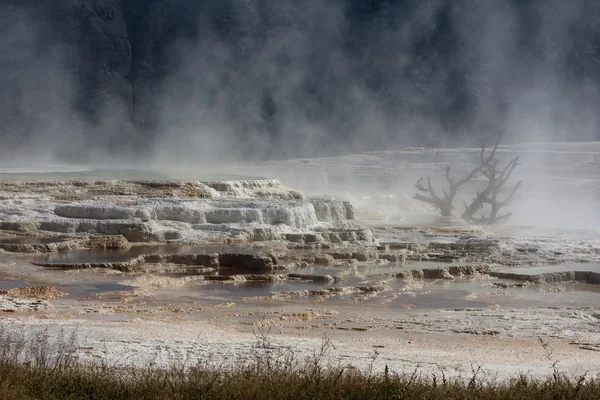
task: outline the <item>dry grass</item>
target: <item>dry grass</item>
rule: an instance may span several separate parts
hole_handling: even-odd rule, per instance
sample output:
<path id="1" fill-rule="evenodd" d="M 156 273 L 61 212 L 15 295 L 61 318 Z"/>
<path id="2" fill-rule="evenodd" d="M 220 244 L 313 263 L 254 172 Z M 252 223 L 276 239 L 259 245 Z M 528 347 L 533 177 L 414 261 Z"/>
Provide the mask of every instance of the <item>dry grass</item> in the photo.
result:
<path id="1" fill-rule="evenodd" d="M 188 366 L 183 362 L 165 369 L 156 368 L 122 367 L 83 363 L 78 359 L 76 341 L 73 335 L 62 334 L 55 340 L 49 340 L 47 332 L 40 332 L 31 340 L 9 335 L 0 329 L 0 398 L 5 399 L 260 399 L 509 399 L 600 399 L 600 381 L 582 377 L 577 380 L 568 379 L 558 371 L 546 380 L 534 380 L 522 375 L 509 382 L 486 383 L 479 379 L 477 370 L 470 380 L 446 379 L 443 374 L 437 377 L 423 377 L 416 371 L 407 375 L 393 373 L 387 370 L 380 374 L 362 371 L 349 367 L 323 367 L 322 358 L 330 344 L 325 339 L 322 346 L 310 359 L 298 360 L 293 353 L 272 348 L 264 332 L 257 336 L 257 344 L 253 361 L 234 368 L 218 368 L 203 364 Z"/>

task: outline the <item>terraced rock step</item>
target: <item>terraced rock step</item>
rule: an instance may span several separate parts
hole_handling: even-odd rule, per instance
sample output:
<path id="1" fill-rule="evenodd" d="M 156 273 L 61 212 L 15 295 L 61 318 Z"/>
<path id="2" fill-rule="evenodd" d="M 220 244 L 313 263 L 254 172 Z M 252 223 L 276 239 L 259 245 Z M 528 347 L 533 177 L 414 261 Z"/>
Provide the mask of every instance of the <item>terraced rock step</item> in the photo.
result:
<path id="1" fill-rule="evenodd" d="M 438 268 L 412 269 L 397 273 L 395 278 L 408 280 L 415 279 L 446 279 L 451 280 L 463 276 L 473 276 L 481 274 L 486 274 L 490 275 L 492 270 L 489 265 L 485 264 L 479 265 L 451 265 Z"/>
<path id="2" fill-rule="evenodd" d="M 375 285 L 355 286 L 333 287 L 328 287 L 320 289 L 310 289 L 291 291 L 281 291 L 274 294 L 273 297 L 276 298 L 303 297 L 313 297 L 320 296 L 322 297 L 339 296 L 355 294 L 375 294 L 387 289 L 385 282 L 374 284 Z"/>
<path id="3" fill-rule="evenodd" d="M 96 181 L 53 182 L 49 181 L 34 182 L 8 181 L 0 182 L 0 230 L 20 232 L 27 234 L 60 234 L 70 239 L 101 235 L 123 236 L 130 242 L 178 242 L 187 243 L 210 242 L 232 243 L 281 240 L 301 244 L 320 244 L 350 242 L 375 242 L 371 231 L 355 220 L 352 204 L 343 201 L 320 198 L 307 199 L 301 193 L 283 186 L 276 180 L 256 181 L 172 182 Z M 68 245 L 50 244 L 46 247 L 38 246 L 32 250 L 49 251 L 64 251 Z M 22 251 L 22 247 L 10 246 L 11 251 Z"/>
<path id="4" fill-rule="evenodd" d="M 215 199 L 220 198 L 273 198 L 285 200 L 304 199 L 304 195 L 297 191 L 284 187 L 278 180 L 212 181 L 144 181 L 101 180 L 97 181 L 0 181 L 0 192 L 13 193 L 28 193 L 29 196 L 44 195 L 57 200 L 82 200 L 96 197 L 117 196 L 144 197 L 178 197 Z"/>
<path id="5" fill-rule="evenodd" d="M 67 252 L 72 250 L 85 249 L 105 249 L 122 250 L 129 249 L 131 245 L 123 236 L 97 236 L 86 238 L 60 237 L 35 237 L 22 236 L 18 237 L 0 238 L 0 249 L 10 252 L 23 253 L 48 253 Z"/>
<path id="6" fill-rule="evenodd" d="M 570 271 L 552 272 L 536 274 L 524 274 L 505 272 L 491 272 L 490 275 L 496 277 L 506 279 L 529 282 L 539 284 L 550 283 L 573 282 L 579 282 L 598 285 L 600 282 L 600 272 L 580 270 L 582 271 Z"/>
<path id="7" fill-rule="evenodd" d="M 183 266 L 205 267 L 210 269 L 202 272 L 212 271 L 216 268 L 225 268 L 234 270 L 253 271 L 273 271 L 278 266 L 278 261 L 277 257 L 273 255 L 222 253 L 223 254 L 212 253 L 214 254 L 171 254 L 149 255 L 141 255 L 126 261 L 113 262 L 69 263 L 41 262 L 35 262 L 34 264 L 40 266 L 50 268 L 70 270 L 99 268 L 116 270 L 126 272 L 144 272 L 148 270 L 147 264 L 163 264 L 167 263 L 176 266 Z"/>

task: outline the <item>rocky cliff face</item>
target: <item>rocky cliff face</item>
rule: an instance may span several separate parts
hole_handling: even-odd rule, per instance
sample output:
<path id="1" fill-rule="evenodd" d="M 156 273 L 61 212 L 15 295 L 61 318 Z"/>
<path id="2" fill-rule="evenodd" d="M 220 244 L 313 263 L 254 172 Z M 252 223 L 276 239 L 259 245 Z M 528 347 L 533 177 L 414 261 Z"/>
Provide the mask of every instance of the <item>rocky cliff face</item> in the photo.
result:
<path id="1" fill-rule="evenodd" d="M 0 79 L 0 87 L 4 93 L 0 115 L 3 138 L 16 145 L 29 145 L 30 136 L 43 130 L 61 146 L 74 139 L 91 144 L 114 146 L 124 137 L 131 138 L 135 130 L 131 123 L 133 90 L 129 77 L 132 63 L 132 53 L 125 14 L 119 0 L 52 0 L 43 2 L 32 0 L 2 0 L 0 6 L 3 51 L 0 55 L 3 75 Z M 71 132 L 89 130 L 102 125 L 103 136 L 78 137 Z"/>
<path id="2" fill-rule="evenodd" d="M 152 106 L 160 81 L 166 76 L 170 63 L 169 48 L 175 39 L 187 36 L 197 29 L 197 2 L 170 0 L 51 0 L 42 2 L 34 0 L 0 0 L 0 40 L 3 50 L 0 54 L 0 91 L 3 95 L 0 99 L 0 134 L 8 145 L 30 145 L 29 138 L 41 129 L 56 131 L 66 130 L 88 131 L 99 129 L 101 135 L 91 135 L 79 138 L 87 146 L 92 145 L 107 146 L 112 151 L 141 145 L 138 135 L 157 127 L 156 114 Z M 52 132 L 51 138 L 72 142 L 74 135 L 70 132 L 61 133 Z"/>

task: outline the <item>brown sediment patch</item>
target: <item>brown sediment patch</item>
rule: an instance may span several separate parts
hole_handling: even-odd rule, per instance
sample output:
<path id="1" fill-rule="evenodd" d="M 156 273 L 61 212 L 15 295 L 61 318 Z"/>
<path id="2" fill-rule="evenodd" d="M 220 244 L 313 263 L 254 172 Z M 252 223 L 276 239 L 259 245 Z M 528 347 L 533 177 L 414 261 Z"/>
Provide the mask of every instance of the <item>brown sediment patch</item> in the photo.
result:
<path id="1" fill-rule="evenodd" d="M 13 242 L 0 242 L 0 248 L 9 252 L 20 253 L 41 253 L 64 252 L 77 249 L 82 247 L 81 241 L 76 239 L 70 240 L 67 238 L 40 238 L 38 243 L 34 242 L 36 238 L 31 238 L 33 242 L 27 243 L 26 237 L 23 237 L 24 241 L 20 242 L 16 240 Z"/>
<path id="2" fill-rule="evenodd" d="M 481 241 L 471 242 L 457 241 L 453 238 L 448 239 L 452 241 L 421 243 L 416 243 L 411 241 L 387 242 L 382 242 L 378 249 L 379 251 L 388 252 L 393 251 L 389 254 L 397 255 L 401 258 L 397 261 L 422 261 L 426 260 L 435 261 L 446 261 L 467 260 L 475 262 L 487 261 L 498 248 L 497 241 Z M 385 256 L 379 253 L 379 259 L 388 259 L 391 261 L 396 261 L 396 257 L 389 255 Z M 420 232 L 426 232 L 421 229 L 416 230 Z"/>
<path id="3" fill-rule="evenodd" d="M 450 261 L 469 257 L 468 258 L 472 260 L 488 258 L 492 249 L 497 248 L 497 243 L 481 242 L 472 243 L 456 242 L 447 243 L 443 242 L 431 242 L 417 252 L 421 254 L 426 258 L 431 260 Z"/>
<path id="4" fill-rule="evenodd" d="M 281 281 L 286 280 L 287 276 L 286 275 L 278 274 L 251 274 L 247 275 L 234 275 L 237 279 L 241 280 L 252 281 Z"/>
<path id="5" fill-rule="evenodd" d="M 500 288 L 504 289 L 513 288 L 522 288 L 530 286 L 530 282 L 525 281 L 525 282 L 514 283 L 502 282 L 492 282 L 487 284 L 486 286 L 493 288 Z"/>
<path id="6" fill-rule="evenodd" d="M 122 271 L 112 269 L 100 268 L 88 268 L 86 269 L 67 269 L 61 272 L 72 275 L 75 274 L 85 274 L 90 273 L 109 276 L 120 276 L 126 273 Z"/>
<path id="7" fill-rule="evenodd" d="M 150 255 L 141 255 L 126 261 L 109 262 L 77 263 L 33 262 L 34 265 L 50 268 L 70 270 L 89 269 L 108 269 L 126 272 L 151 272 L 175 270 L 205 273 L 214 271 L 215 268 L 224 268 L 236 271 L 272 272 L 279 268 L 277 257 L 271 254 L 265 255 L 226 253 L 218 254 L 172 254 Z M 196 268 L 182 268 L 177 266 L 191 266 L 209 269 L 200 271 Z M 154 267 L 158 264 L 162 264 L 160 268 Z"/>
<path id="8" fill-rule="evenodd" d="M 234 254 L 224 253 L 219 255 L 218 261 L 220 267 L 227 268 L 247 270 L 272 270 L 278 262 L 277 256 L 271 255 Z"/>
<path id="9" fill-rule="evenodd" d="M 146 288 L 136 288 L 133 290 L 127 290 L 107 291 L 98 293 L 94 293 L 90 295 L 86 298 L 88 299 L 106 301 L 119 301 L 123 303 L 127 303 L 132 301 L 136 298 L 145 298 L 154 294 Z M 97 310 L 97 308 L 93 308 L 93 310 Z"/>
<path id="10" fill-rule="evenodd" d="M 600 273 L 592 271 L 562 271 L 560 272 L 552 272 L 536 274 L 524 274 L 505 272 L 491 272 L 490 276 L 507 279 L 530 282 L 536 284 L 551 283 L 574 282 L 580 282 L 597 285 L 600 284 Z"/>
<path id="11" fill-rule="evenodd" d="M 36 263 L 32 263 L 35 265 L 50 268 L 71 270 L 99 268 L 100 269 L 110 269 L 125 272 L 144 272 L 144 268 L 140 267 L 144 264 L 145 260 L 144 256 L 139 256 L 135 258 L 127 261 L 120 262 L 98 263 L 46 263 L 42 262 Z"/>
<path id="12" fill-rule="evenodd" d="M 189 276 L 178 278 L 155 275 L 146 275 L 140 276 L 129 281 L 124 281 L 123 284 L 136 287 L 145 288 L 165 288 L 173 286 L 182 286 L 194 282 L 201 282 L 205 281 L 212 282 L 235 283 L 254 282 L 279 282 L 289 280 L 297 280 L 327 283 L 341 282 L 347 279 L 348 274 L 333 275 L 319 275 L 297 274 L 239 274 L 225 275 L 209 274 L 213 271 L 206 271 L 206 274 Z"/>
<path id="13" fill-rule="evenodd" d="M 38 319 L 43 320 L 66 320 L 71 319 L 74 317 L 72 315 L 68 314 L 45 314 L 37 316 Z"/>
<path id="14" fill-rule="evenodd" d="M 311 289 L 291 291 L 285 291 L 277 292 L 270 297 L 274 299 L 296 297 L 324 297 L 348 295 L 357 293 L 366 294 L 374 294 L 385 290 L 389 287 L 384 283 L 374 284 L 376 285 L 362 286 L 333 287 L 318 289 Z"/>
<path id="15" fill-rule="evenodd" d="M 282 259 L 289 260 L 302 261 L 317 265 L 344 266 L 353 263 L 383 263 L 387 262 L 403 264 L 407 261 L 429 261 L 452 262 L 460 260 L 472 262 L 486 262 L 497 247 L 496 242 L 477 242 L 473 243 L 455 242 L 437 242 L 425 243 L 403 242 L 390 242 L 372 248 L 344 249 L 324 251 L 316 254 L 296 254 L 292 253 L 281 255 Z"/>
<path id="16" fill-rule="evenodd" d="M 249 312 L 241 312 L 215 316 L 211 320 L 221 320 L 226 319 L 230 320 L 237 319 L 239 324 L 246 325 L 266 327 L 275 326 L 282 328 L 305 329 L 329 327 L 334 326 L 340 322 L 337 318 L 339 313 L 333 310 L 321 309 L 319 310 L 306 310 L 298 312 L 280 311 L 271 311 L 257 312 L 253 311 Z M 315 321 L 317 324 L 304 324 Z"/>
<path id="17" fill-rule="evenodd" d="M 124 236 L 118 235 L 114 235 L 110 236 L 94 236 L 88 238 L 82 242 L 83 247 L 87 249 L 104 249 L 125 250 L 130 249 L 132 245 Z"/>
<path id="18" fill-rule="evenodd" d="M 399 272 L 395 275 L 397 279 L 411 280 L 426 279 L 454 279 L 457 277 L 468 276 L 487 275 L 491 275 L 491 267 L 487 264 L 479 264 L 477 265 L 451 265 L 438 268 L 422 269 L 415 269 Z"/>
<path id="19" fill-rule="evenodd" d="M 205 267 L 201 266 L 185 265 L 166 263 L 158 263 L 154 264 L 147 264 L 143 265 L 143 269 L 144 273 L 153 274 L 166 274 L 186 276 L 199 275 L 203 275 L 212 274 L 216 273 L 218 269 L 214 267 Z"/>
<path id="20" fill-rule="evenodd" d="M 117 235 L 112 236 L 75 237 L 63 236 L 46 236 L 42 237 L 32 236 L 26 236 L 8 237 L 0 238 L 0 248 L 9 252 L 22 253 L 43 253 L 66 252 L 73 250 L 88 249 L 107 249 L 124 250 L 129 249 L 131 245 L 124 236 Z"/>
<path id="21" fill-rule="evenodd" d="M 140 309 L 131 308 L 127 309 L 120 308 L 113 310 L 117 313 L 125 313 L 133 315 L 138 314 L 159 314 L 163 313 L 170 314 L 172 313 L 177 314 L 189 314 L 197 312 L 210 311 L 232 308 L 236 306 L 236 302 L 227 302 L 224 303 L 207 306 L 185 307 L 177 306 L 155 307 Z"/>
<path id="22" fill-rule="evenodd" d="M 145 181 L 120 180 L 73 181 L 6 181 L 0 182 L 0 190 L 11 193 L 21 193 L 44 194 L 52 197 L 57 200 L 77 200 L 99 196 L 129 196 L 133 198 L 140 197 L 172 197 L 195 198 L 213 198 L 224 195 L 226 196 L 237 190 L 244 190 L 256 198 L 276 198 L 288 200 L 299 199 L 304 199 L 304 195 L 297 191 L 282 186 L 278 181 L 272 180 L 232 181 Z"/>
<path id="23" fill-rule="evenodd" d="M 250 274 L 246 275 L 205 275 L 201 277 L 202 279 L 197 280 L 215 281 L 222 282 L 238 283 L 250 281 L 265 282 L 270 282 L 281 281 L 286 280 L 287 276 L 278 274 Z"/>
<path id="24" fill-rule="evenodd" d="M 312 265 L 324 266 L 335 267 L 351 267 L 356 265 L 360 262 L 354 259 L 332 259 L 324 263 L 321 258 L 317 257 L 308 257 L 305 256 L 297 258 L 302 261 L 292 262 L 288 262 L 283 265 L 289 269 L 296 268 L 305 268 Z M 293 260 L 294 256 L 282 258 L 284 259 Z"/>
<path id="25" fill-rule="evenodd" d="M 306 254 L 293 251 L 298 249 L 289 249 L 292 251 L 276 255 L 281 261 L 288 261 L 303 262 L 308 264 L 327 265 L 333 265 L 336 261 L 330 254 L 317 252 L 313 254 Z"/>
<path id="26" fill-rule="evenodd" d="M 349 251 L 347 252 L 333 252 L 327 253 L 335 260 L 356 260 L 360 262 L 365 262 L 374 261 L 379 259 L 377 252 L 373 251 Z"/>
<path id="27" fill-rule="evenodd" d="M 52 196 L 57 200 L 79 200 L 103 195 L 138 196 L 170 196 L 187 197 L 210 198 L 212 193 L 209 187 L 199 182 L 153 181 L 68 181 L 64 182 L 52 181 L 5 181 L 0 185 L 2 190 L 8 192 L 16 192 L 43 193 Z"/>
<path id="28" fill-rule="evenodd" d="M 328 250 L 334 248 L 336 244 L 326 242 L 320 243 L 299 243 L 291 242 L 286 244 L 286 248 L 290 250 L 306 250 L 317 251 Z"/>
<path id="29" fill-rule="evenodd" d="M 173 278 L 164 276 L 150 275 L 142 275 L 130 280 L 122 282 L 123 285 L 131 286 L 137 288 L 151 288 L 156 289 L 183 286 L 191 282 L 200 280 L 204 280 L 204 276 L 190 276 L 179 278 Z"/>
<path id="30" fill-rule="evenodd" d="M 303 265 L 297 264 L 293 264 L 293 262 L 306 264 L 304 266 L 314 265 L 336 267 L 350 267 L 360 263 L 367 264 L 378 264 L 390 262 L 397 262 L 402 263 L 406 258 L 400 254 L 392 254 L 382 255 L 369 251 L 362 252 L 350 251 L 348 252 L 344 251 L 323 253 L 309 254 L 295 253 L 293 251 L 283 254 L 278 254 L 278 259 L 288 262 L 284 265 L 292 267 L 303 267 Z"/>
<path id="31" fill-rule="evenodd" d="M 182 265 L 186 265 L 210 267 L 219 267 L 219 254 L 213 253 L 215 254 L 170 254 L 148 255 L 143 256 L 144 261 L 151 264 L 162 263 L 166 263 Z"/>
<path id="32" fill-rule="evenodd" d="M 305 281 L 309 281 L 323 283 L 335 283 L 344 281 L 348 278 L 348 274 L 330 275 L 323 275 L 303 274 L 291 273 L 286 276 L 291 279 L 296 279 Z"/>
<path id="33" fill-rule="evenodd" d="M 336 324 L 335 329 L 344 331 L 359 332 L 368 332 L 377 329 L 376 327 L 372 326 L 353 326 L 337 325 Z"/>
<path id="34" fill-rule="evenodd" d="M 0 291 L 0 295 L 11 297 L 19 298 L 23 298 L 43 300 L 53 300 L 60 299 L 67 294 L 57 290 L 54 286 L 34 286 L 36 287 L 12 288 L 14 289 L 4 290 Z"/>
<path id="35" fill-rule="evenodd" d="M 211 198 L 212 196 L 210 189 L 205 185 L 192 182 L 184 182 L 180 183 L 174 182 L 139 182 L 141 187 L 151 189 L 152 192 L 165 196 L 172 197 L 199 198 Z M 139 194 L 144 194 L 142 190 Z"/>
<path id="36" fill-rule="evenodd" d="M 220 268 L 226 268 L 234 270 L 249 270 L 268 271 L 273 270 L 278 263 L 277 257 L 271 254 L 263 255 L 257 254 L 216 253 L 212 254 L 189 254 L 157 255 L 143 256 L 146 263 L 154 263 L 166 262 L 174 264 L 190 265 Z"/>

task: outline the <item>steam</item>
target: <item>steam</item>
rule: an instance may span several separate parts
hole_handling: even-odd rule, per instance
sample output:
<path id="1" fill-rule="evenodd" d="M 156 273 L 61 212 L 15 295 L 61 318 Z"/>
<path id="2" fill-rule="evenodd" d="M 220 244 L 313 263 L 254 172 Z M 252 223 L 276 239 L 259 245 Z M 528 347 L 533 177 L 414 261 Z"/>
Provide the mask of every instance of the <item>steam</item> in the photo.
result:
<path id="1" fill-rule="evenodd" d="M 509 142 L 549 140 L 599 140 L 598 135 L 600 7 L 589 1 L 487 1 L 407 0 L 403 1 L 233 0 L 218 3 L 190 1 L 147 2 L 143 8 L 108 0 L 80 5 L 91 27 L 83 29 L 75 24 L 68 35 L 64 30 L 85 17 L 73 15 L 66 4 L 41 9 L 35 2 L 2 5 L 1 68 L 0 130 L 3 161 L 59 160 L 68 162 L 122 160 L 171 164 L 196 162 L 209 164 L 220 160 L 280 158 L 336 154 L 419 145 L 439 146 L 478 145 L 503 128 Z"/>
<path id="2" fill-rule="evenodd" d="M 83 134 L 75 116 L 72 106 L 74 90 L 69 72 L 64 64 L 64 48 L 48 39 L 44 41 L 42 37 L 49 31 L 43 23 L 37 23 L 25 10 L 4 5 L 0 10 L 2 17 L 0 40 L 2 73 L 0 77 L 0 115 L 2 138 L 0 149 L 3 159 L 13 163 L 22 157 L 28 162 L 47 162 L 54 154 L 65 155 L 61 150 L 67 142 L 77 147 L 83 138 Z"/>
<path id="3" fill-rule="evenodd" d="M 360 10 L 361 6 L 347 1 L 322 2 L 314 0 L 270 2 L 240 0 L 227 3 L 226 10 L 202 10 L 197 35 L 171 47 L 181 62 L 163 83 L 155 107 L 160 115 L 156 150 L 166 159 L 183 148 L 193 150 L 190 155 L 211 159 L 213 155 L 261 159 L 337 154 L 415 145 L 451 146 L 464 145 L 478 146 L 503 129 L 508 142 L 599 139 L 597 108 L 600 98 L 597 73 L 599 29 L 597 18 L 600 12 L 585 0 L 568 5 L 559 0 L 532 2 L 526 6 L 510 2 L 448 1 L 382 2 L 372 10 Z M 213 20 L 227 16 L 226 34 L 215 28 Z"/>
<path id="4" fill-rule="evenodd" d="M 512 142 L 559 140 L 565 141 L 598 140 L 598 118 L 594 110 L 600 98 L 599 88 L 597 79 L 599 26 L 598 7 L 589 2 L 580 1 L 567 4 L 557 0 L 530 2 L 528 6 L 517 9 L 509 2 L 477 3 L 470 11 L 458 7 L 454 15 L 461 15 L 463 23 L 460 28 L 461 42 L 465 44 L 465 60 L 471 60 L 470 86 L 477 98 L 476 126 L 484 127 L 490 123 L 506 130 Z"/>

